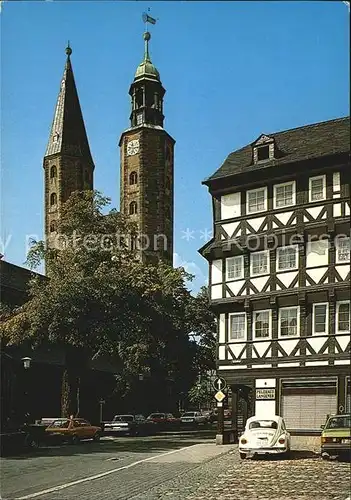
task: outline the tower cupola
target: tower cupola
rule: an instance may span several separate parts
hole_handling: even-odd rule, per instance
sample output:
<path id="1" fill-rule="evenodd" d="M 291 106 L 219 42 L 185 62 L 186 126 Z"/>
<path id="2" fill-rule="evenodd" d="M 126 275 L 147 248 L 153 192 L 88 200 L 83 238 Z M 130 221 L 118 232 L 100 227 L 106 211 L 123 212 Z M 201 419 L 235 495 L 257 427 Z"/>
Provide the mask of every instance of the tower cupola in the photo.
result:
<path id="1" fill-rule="evenodd" d="M 132 99 L 132 109 L 130 117 L 132 127 L 136 127 L 144 125 L 157 126 L 163 127 L 164 116 L 163 113 L 163 99 L 165 94 L 165 90 L 162 85 L 159 72 L 151 60 L 149 50 L 149 42 L 152 36 L 147 30 L 143 35 L 145 45 L 144 50 L 144 58 L 137 68 L 133 82 L 130 88 L 129 93 Z"/>

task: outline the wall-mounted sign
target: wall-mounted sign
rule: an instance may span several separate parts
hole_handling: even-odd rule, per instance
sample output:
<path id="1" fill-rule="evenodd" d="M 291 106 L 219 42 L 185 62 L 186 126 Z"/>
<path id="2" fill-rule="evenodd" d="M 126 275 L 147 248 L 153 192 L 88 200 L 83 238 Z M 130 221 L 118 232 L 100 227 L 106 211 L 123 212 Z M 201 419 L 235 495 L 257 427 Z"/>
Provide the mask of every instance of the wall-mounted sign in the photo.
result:
<path id="1" fill-rule="evenodd" d="M 256 389 L 256 400 L 268 400 L 275 399 L 275 389 L 273 388 L 265 388 L 263 389 Z"/>

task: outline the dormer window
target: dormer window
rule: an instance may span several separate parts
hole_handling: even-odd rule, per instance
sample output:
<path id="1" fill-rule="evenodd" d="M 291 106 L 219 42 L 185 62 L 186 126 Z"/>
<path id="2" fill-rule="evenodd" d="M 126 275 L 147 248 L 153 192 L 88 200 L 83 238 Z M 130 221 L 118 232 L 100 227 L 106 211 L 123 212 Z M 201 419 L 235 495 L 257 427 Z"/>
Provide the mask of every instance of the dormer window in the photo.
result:
<path id="1" fill-rule="evenodd" d="M 269 145 L 265 145 L 257 148 L 257 160 L 260 161 L 268 160 L 270 156 L 269 151 Z"/>
<path id="2" fill-rule="evenodd" d="M 261 135 L 253 145 L 253 157 L 254 163 L 262 162 L 270 160 L 275 157 L 275 146 L 273 138 L 265 135 Z"/>

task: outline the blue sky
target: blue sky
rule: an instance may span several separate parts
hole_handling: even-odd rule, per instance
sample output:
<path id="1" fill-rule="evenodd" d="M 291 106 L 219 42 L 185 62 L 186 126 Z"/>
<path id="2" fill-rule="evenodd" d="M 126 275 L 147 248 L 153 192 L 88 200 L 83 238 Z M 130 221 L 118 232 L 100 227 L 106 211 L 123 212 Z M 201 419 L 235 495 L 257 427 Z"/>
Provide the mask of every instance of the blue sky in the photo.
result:
<path id="1" fill-rule="evenodd" d="M 151 58 L 160 72 L 162 82 L 167 91 L 165 98 L 165 129 L 176 139 L 175 160 L 175 265 L 183 265 L 197 276 L 193 286 L 195 291 L 205 282 L 208 272 L 207 264 L 196 251 L 205 243 L 206 232 L 212 229 L 211 199 L 201 181 L 217 169 L 229 153 L 256 139 L 262 133 L 269 133 L 347 115 L 349 111 L 349 11 L 343 2 L 185 2 L 49 1 L 6 1 L 2 5 L 1 19 L 2 75 L 1 102 L 2 111 L 1 244 L 7 261 L 23 266 L 26 254 L 26 235 L 43 236 L 43 175 L 42 162 L 48 138 L 65 60 L 64 51 L 68 38 L 73 49 L 72 62 L 91 149 L 95 163 L 95 188 L 112 198 L 112 206 L 119 208 L 119 152 L 117 144 L 122 131 L 129 126 L 130 103 L 128 89 L 143 54 L 143 34 L 142 12 L 149 7 L 158 21 L 152 28 Z M 188 228 L 192 237 L 184 238 Z"/>

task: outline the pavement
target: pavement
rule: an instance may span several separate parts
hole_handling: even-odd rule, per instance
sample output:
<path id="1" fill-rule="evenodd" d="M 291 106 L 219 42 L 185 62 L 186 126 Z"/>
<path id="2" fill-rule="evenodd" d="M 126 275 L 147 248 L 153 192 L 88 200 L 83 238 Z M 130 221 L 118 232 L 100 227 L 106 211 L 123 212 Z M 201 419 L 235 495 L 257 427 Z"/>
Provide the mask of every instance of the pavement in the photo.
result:
<path id="1" fill-rule="evenodd" d="M 346 500 L 350 490 L 350 464 L 336 461 L 323 461 L 319 454 L 319 439 L 307 440 L 293 437 L 291 459 L 263 458 L 251 460 L 240 460 L 237 445 L 215 445 L 213 438 L 199 436 L 192 435 L 164 436 L 143 439 L 137 438 L 125 438 L 107 439 L 100 443 L 85 443 L 60 449 L 43 451 L 28 457 L 12 457 L 2 461 L 2 499 L 76 500 L 81 499 L 108 500 L 156 500 L 161 499 L 186 500 Z"/>

